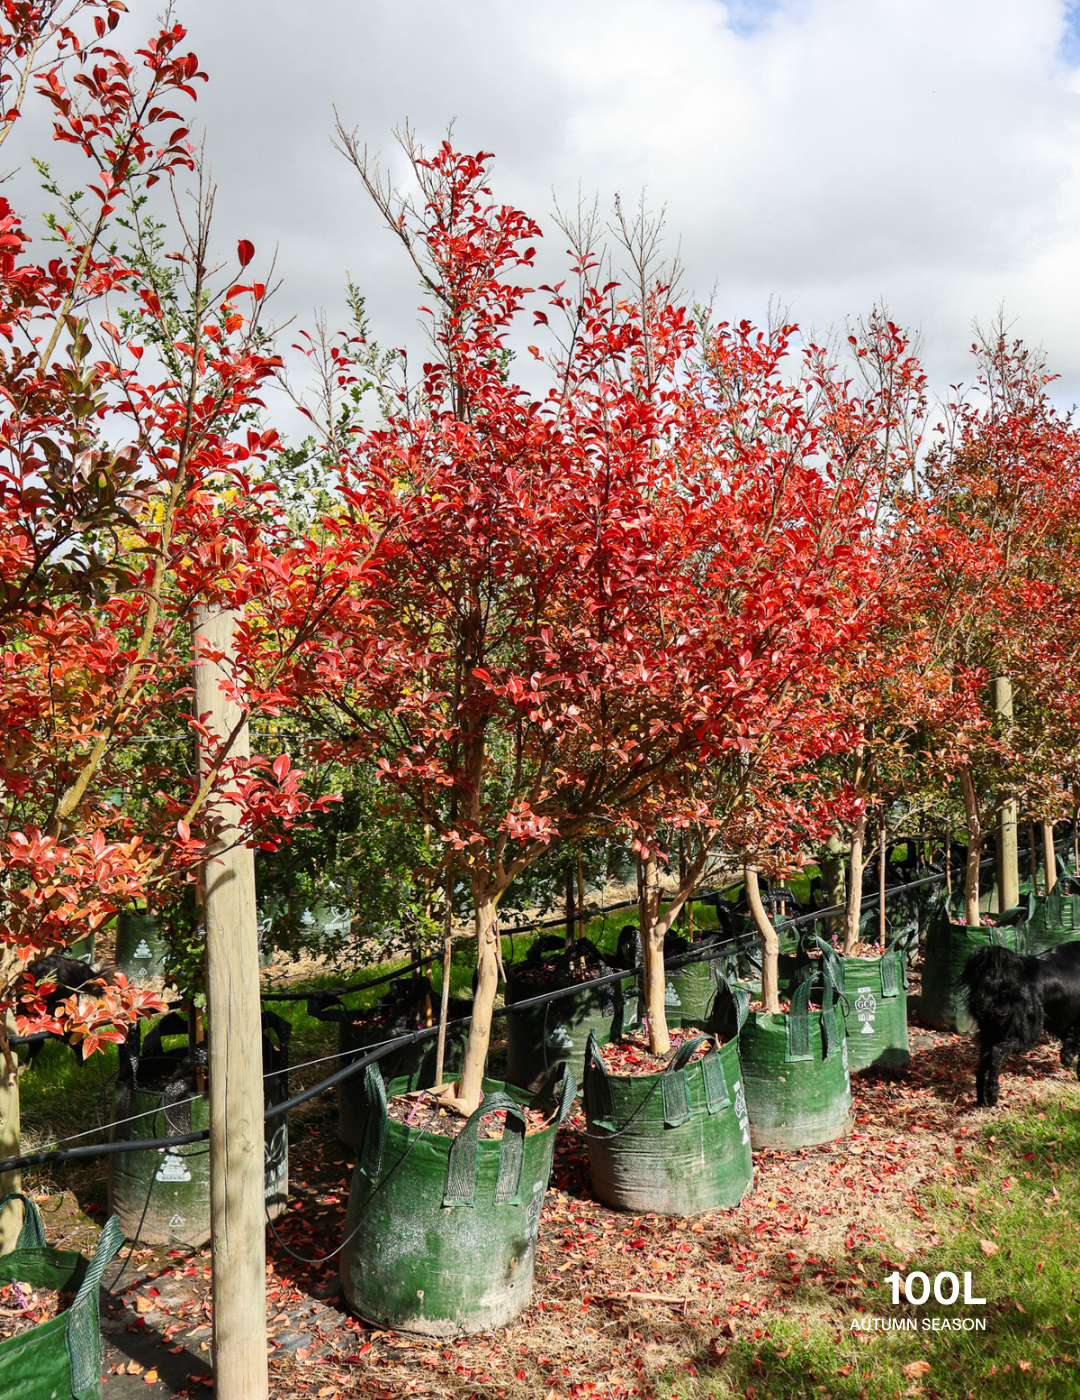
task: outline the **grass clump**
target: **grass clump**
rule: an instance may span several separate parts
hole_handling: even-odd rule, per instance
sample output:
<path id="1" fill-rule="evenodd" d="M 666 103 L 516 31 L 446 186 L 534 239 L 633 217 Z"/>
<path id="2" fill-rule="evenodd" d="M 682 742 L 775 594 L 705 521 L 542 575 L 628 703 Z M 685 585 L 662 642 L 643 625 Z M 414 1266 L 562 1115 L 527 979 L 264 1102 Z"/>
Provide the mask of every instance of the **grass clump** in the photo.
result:
<path id="1" fill-rule="evenodd" d="M 913 1254 L 885 1254 L 853 1249 L 831 1264 L 835 1272 L 863 1281 L 843 1303 L 824 1288 L 810 1287 L 791 1297 L 789 1313 L 761 1328 L 758 1338 L 717 1339 L 711 1356 L 700 1358 L 696 1382 L 680 1381 L 673 1391 L 686 1400 L 738 1396 L 754 1400 L 891 1400 L 918 1395 L 931 1400 L 1074 1400 L 1080 1390 L 1080 1199 L 1075 1186 L 1080 1164 L 1080 1092 L 1071 1089 L 1057 1103 L 993 1119 L 958 1157 L 957 1177 L 923 1196 L 930 1243 Z M 961 1287 L 958 1304 L 908 1304 L 901 1285 L 899 1306 L 892 1305 L 893 1284 L 884 1281 L 896 1270 L 900 1275 L 954 1273 Z M 911 1319 L 917 1331 L 853 1330 L 852 1323 Z M 945 1324 L 964 1318 L 985 1321 L 985 1330 L 955 1331 Z M 964 1306 L 964 1273 L 971 1275 L 971 1296 L 987 1300 L 983 1306 Z"/>

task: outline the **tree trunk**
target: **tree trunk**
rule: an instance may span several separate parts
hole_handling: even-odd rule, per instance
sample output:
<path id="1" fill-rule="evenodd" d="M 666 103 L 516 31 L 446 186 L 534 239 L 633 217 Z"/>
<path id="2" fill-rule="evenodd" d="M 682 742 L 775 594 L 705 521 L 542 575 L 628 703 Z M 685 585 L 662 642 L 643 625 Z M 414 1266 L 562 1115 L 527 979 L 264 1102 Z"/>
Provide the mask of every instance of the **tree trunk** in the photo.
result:
<path id="1" fill-rule="evenodd" d="M 843 950 L 844 956 L 851 956 L 859 940 L 864 862 L 863 857 L 863 850 L 866 828 L 866 815 L 860 815 L 856 820 L 852 833 L 849 864 L 848 905 Z"/>
<path id="2" fill-rule="evenodd" d="M 569 854 L 568 853 L 565 874 L 564 892 L 565 896 L 565 944 L 567 949 L 572 948 L 575 938 L 575 904 L 573 872 Z"/>
<path id="3" fill-rule="evenodd" d="M 762 1000 L 766 1012 L 779 1013 L 778 968 L 779 942 L 776 932 L 761 900 L 757 871 L 748 865 L 744 867 L 744 877 L 747 900 L 752 918 L 760 938 L 762 950 Z"/>
<path id="4" fill-rule="evenodd" d="M 965 906 L 965 924 L 976 927 L 980 925 L 980 868 L 983 836 L 973 775 L 970 768 L 963 768 L 959 774 L 964 804 L 968 843 L 964 890 Z"/>
<path id="5" fill-rule="evenodd" d="M 480 1105 L 482 1081 L 489 1047 L 493 1009 L 499 981 L 497 939 L 497 901 L 490 888 L 480 889 L 474 878 L 474 902 L 477 943 L 477 982 L 462 1075 L 456 1093 L 460 1110 L 471 1115 Z"/>
<path id="6" fill-rule="evenodd" d="M 1016 907 L 1020 901 L 1017 833 L 1018 803 L 1014 800 L 1001 800 L 996 836 L 998 912 Z M 993 702 L 995 710 L 1011 725 L 1013 710 L 1011 680 L 1007 677 L 996 677 L 993 683 Z"/>
<path id="7" fill-rule="evenodd" d="M 846 867 L 843 857 L 845 849 L 844 844 L 837 836 L 831 836 L 828 841 L 825 854 L 820 860 L 820 864 L 826 895 L 826 902 L 829 907 L 844 906 L 845 912 L 829 916 L 827 923 L 828 932 L 832 938 L 843 939 L 846 929 L 846 913 L 847 898 Z"/>
<path id="8" fill-rule="evenodd" d="M 879 946 L 881 951 L 885 952 L 886 942 L 886 880 L 887 826 L 883 811 L 880 834 L 879 871 Z"/>
<path id="9" fill-rule="evenodd" d="M 209 1018 L 210 1176 L 215 1394 L 221 1400 L 258 1400 L 268 1393 L 265 1274 L 265 1151 L 261 1013 L 253 851 L 238 838 L 235 809 L 222 804 L 220 824 L 208 846 L 204 898 Z M 242 717 L 239 708 L 221 691 L 220 680 L 229 673 L 238 613 L 215 607 L 199 609 L 193 629 L 209 651 L 222 654 L 224 664 L 205 660 L 195 666 L 195 707 L 199 715 L 209 713 L 209 734 L 224 739 Z M 231 753 L 235 757 L 247 757 L 249 750 L 246 726 Z M 199 747 L 200 770 L 208 769 L 212 758 L 204 744 Z"/>
<path id="10" fill-rule="evenodd" d="M 1056 857 L 1054 838 L 1054 829 L 1051 823 L 1043 822 L 1042 829 L 1045 881 L 1047 895 L 1054 888 L 1057 882 Z"/>
<path id="11" fill-rule="evenodd" d="M 585 937 L 585 906 L 582 856 L 579 850 L 577 861 L 577 885 L 578 907 L 578 937 L 582 939 Z"/>
<path id="12" fill-rule="evenodd" d="M 655 854 L 650 854 L 643 863 L 639 900 L 639 921 L 641 926 L 646 1010 L 650 1051 L 656 1055 L 666 1055 L 670 1049 L 670 1039 L 666 1018 L 666 970 L 664 962 L 664 939 L 667 929 L 667 920 L 662 926 L 659 921 L 660 894 Z"/>

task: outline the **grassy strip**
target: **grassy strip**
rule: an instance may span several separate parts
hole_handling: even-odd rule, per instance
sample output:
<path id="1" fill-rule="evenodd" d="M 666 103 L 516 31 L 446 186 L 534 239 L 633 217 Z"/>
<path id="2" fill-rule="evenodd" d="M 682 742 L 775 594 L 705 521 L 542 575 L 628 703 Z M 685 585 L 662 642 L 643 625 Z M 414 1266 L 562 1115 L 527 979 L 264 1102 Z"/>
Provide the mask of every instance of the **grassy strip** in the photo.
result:
<path id="1" fill-rule="evenodd" d="M 720 1362 L 700 1359 L 697 1382 L 679 1384 L 672 1392 L 693 1400 L 741 1395 L 751 1400 L 809 1400 L 824 1395 L 837 1400 L 892 1400 L 905 1395 L 931 1399 L 1072 1400 L 1080 1391 L 1080 1203 L 1076 1185 L 1080 1156 L 1080 1093 L 1073 1088 L 1043 1110 L 998 1117 L 977 1137 L 952 1185 L 936 1186 L 924 1201 L 928 1221 L 937 1223 L 931 1246 L 909 1255 L 853 1251 L 832 1263 L 833 1277 L 851 1280 L 850 1304 L 841 1304 L 824 1287 L 801 1289 L 791 1297 L 792 1316 L 769 1324 L 761 1340 L 736 1339 Z M 918 1269 L 931 1279 L 948 1270 L 961 1282 L 961 1301 L 954 1307 L 908 1305 L 892 1306 L 893 1285 L 883 1281 L 896 1268 L 904 1278 Z M 850 1329 L 853 1319 L 913 1319 L 918 1331 L 857 1332 Z M 985 1331 L 932 1330 L 951 1319 L 985 1318 Z M 962 1306 L 964 1273 L 971 1273 L 972 1296 L 986 1298 L 985 1306 Z"/>

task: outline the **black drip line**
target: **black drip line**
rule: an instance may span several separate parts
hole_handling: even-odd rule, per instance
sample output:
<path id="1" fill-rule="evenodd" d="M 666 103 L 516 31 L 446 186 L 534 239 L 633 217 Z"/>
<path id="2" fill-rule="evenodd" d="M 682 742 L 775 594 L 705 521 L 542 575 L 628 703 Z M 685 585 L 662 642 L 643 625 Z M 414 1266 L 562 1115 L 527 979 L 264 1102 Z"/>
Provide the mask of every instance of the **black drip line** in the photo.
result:
<path id="1" fill-rule="evenodd" d="M 0 1173 L 73 1160 L 82 1160 L 137 1151 L 165 1150 L 209 1140 L 208 1130 L 156 1139 L 145 1139 L 89 1145 L 78 1148 L 25 1154 L 0 1160 Z M 372 1051 L 288 1099 L 265 1107 L 264 1121 L 282 1116 L 375 1063 L 392 1051 L 438 1036 L 438 1025 L 417 1030 L 380 1044 Z M 637 968 L 620 970 L 493 1009 L 492 1019 L 541 1006 L 637 975 Z M 665 960 L 665 968 L 672 970 L 756 946 L 758 939 L 756 932 L 746 932 L 708 941 L 698 949 Z M 846 905 L 835 905 L 775 923 L 777 932 L 816 922 L 846 910 Z M 944 872 L 886 889 L 886 898 L 946 880 Z M 876 891 L 862 899 L 862 908 L 874 907 L 881 895 Z M 447 1021 L 447 1031 L 469 1024 L 470 1016 Z M 386 977 L 361 985 L 372 986 L 392 978 Z M 992 858 L 982 862 L 983 867 L 995 864 Z"/>

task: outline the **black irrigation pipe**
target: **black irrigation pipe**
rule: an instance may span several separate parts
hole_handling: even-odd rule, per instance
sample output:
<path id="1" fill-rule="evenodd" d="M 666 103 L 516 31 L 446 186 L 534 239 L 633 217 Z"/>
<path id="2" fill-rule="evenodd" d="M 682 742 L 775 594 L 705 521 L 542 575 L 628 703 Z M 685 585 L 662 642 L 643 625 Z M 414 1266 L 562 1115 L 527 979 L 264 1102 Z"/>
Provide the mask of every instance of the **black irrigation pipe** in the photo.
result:
<path id="1" fill-rule="evenodd" d="M 315 996 L 342 996 L 385 984 L 431 963 L 439 957 L 439 953 L 432 953 L 409 964 L 377 978 L 336 988 L 317 989 L 313 992 L 269 992 L 261 994 L 261 1000 L 282 1002 L 307 1000 Z M 531 922 L 497 930 L 500 937 L 508 937 L 566 924 L 565 914 L 552 919 Z M 634 906 L 639 901 L 632 899 L 605 906 L 589 915 L 594 917 Z M 695 895 L 694 902 L 711 899 L 723 893 L 728 889 L 738 888 L 742 881 L 718 891 L 703 891 Z"/>
<path id="2" fill-rule="evenodd" d="M 0 1160 L 0 1173 L 36 1166 L 136 1151 L 166 1150 L 208 1140 L 210 1132 L 204 1131 L 156 1139 L 142 1139 L 85 1146 L 80 1148 L 34 1153 Z M 305 1090 L 280 1103 L 268 1105 L 264 1112 L 264 1122 L 284 1115 L 375 1063 L 393 1050 L 415 1044 L 438 1034 L 438 1026 L 431 1026 L 408 1033 L 380 1045 L 371 1053 L 352 1062 Z M 492 1019 L 543 1005 L 636 975 L 635 969 L 624 969 L 550 991 L 493 1010 Z M 757 941 L 757 933 L 745 932 L 705 943 L 702 947 L 665 961 L 668 968 L 675 968 L 718 956 Z M 815 921 L 844 910 L 846 906 L 837 905 L 777 923 L 777 930 Z M 886 897 L 944 881 L 946 875 L 942 872 L 886 889 Z M 464 1026 L 470 1018 L 458 1018 L 447 1023 L 447 1029 Z M 875 893 L 864 898 L 863 904 L 871 905 L 881 896 Z M 993 857 L 981 863 L 993 864 Z"/>

